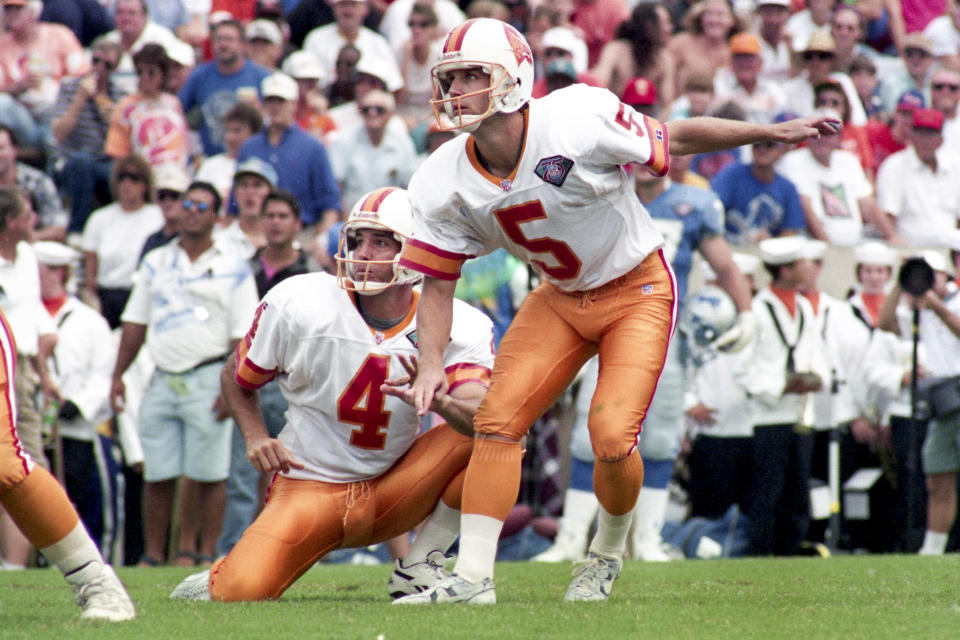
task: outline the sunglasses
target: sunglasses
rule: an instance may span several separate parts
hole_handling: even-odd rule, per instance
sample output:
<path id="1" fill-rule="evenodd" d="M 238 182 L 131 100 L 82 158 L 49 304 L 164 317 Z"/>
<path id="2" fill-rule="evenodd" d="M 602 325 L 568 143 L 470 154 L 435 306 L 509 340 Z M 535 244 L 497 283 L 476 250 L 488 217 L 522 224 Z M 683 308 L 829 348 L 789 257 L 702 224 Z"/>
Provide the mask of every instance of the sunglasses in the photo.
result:
<path id="1" fill-rule="evenodd" d="M 102 65 L 108 69 L 106 70 L 112 70 L 116 67 L 116 63 L 110 60 L 105 59 L 101 57 L 96 57 L 96 56 L 92 58 L 92 63 L 94 66 L 98 65 Z"/>
<path id="2" fill-rule="evenodd" d="M 385 107 L 377 105 L 366 105 L 359 107 L 359 111 L 364 115 L 383 115 L 387 110 Z"/>
<path id="3" fill-rule="evenodd" d="M 181 197 L 181 193 L 172 190 L 162 189 L 157 191 L 157 199 L 161 201 L 166 200 L 177 200 Z"/>
<path id="4" fill-rule="evenodd" d="M 407 23 L 409 28 L 412 29 L 416 28 L 425 29 L 434 26 L 434 23 L 427 21 L 414 21 L 412 20 Z"/>
<path id="5" fill-rule="evenodd" d="M 117 181 L 120 182 L 126 180 L 138 182 L 146 182 L 143 176 L 137 173 L 122 172 L 117 175 Z"/>
<path id="6" fill-rule="evenodd" d="M 931 85 L 931 89 L 938 91 L 945 91 L 956 92 L 960 91 L 960 84 L 944 83 L 935 83 Z"/>
<path id="7" fill-rule="evenodd" d="M 189 200 L 184 200 L 181 206 L 186 211 L 193 211 L 194 209 L 200 213 L 206 213 L 212 209 L 211 205 L 204 202 L 200 202 L 187 199 Z"/>
<path id="8" fill-rule="evenodd" d="M 834 56 L 834 54 L 830 52 L 820 51 L 808 51 L 802 53 L 802 59 L 805 61 L 819 60 L 823 61 L 832 59 Z"/>

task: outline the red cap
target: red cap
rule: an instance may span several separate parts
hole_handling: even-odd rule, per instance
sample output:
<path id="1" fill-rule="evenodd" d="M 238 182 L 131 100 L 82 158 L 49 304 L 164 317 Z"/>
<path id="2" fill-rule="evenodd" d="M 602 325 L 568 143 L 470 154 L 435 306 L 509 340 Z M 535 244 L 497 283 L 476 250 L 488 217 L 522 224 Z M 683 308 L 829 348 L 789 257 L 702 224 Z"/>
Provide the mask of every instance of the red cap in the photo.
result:
<path id="1" fill-rule="evenodd" d="M 944 115 L 940 110 L 925 108 L 913 110 L 912 126 L 916 128 L 924 128 L 933 129 L 938 131 L 942 130 L 944 119 Z"/>
<path id="2" fill-rule="evenodd" d="M 645 77 L 635 77 L 626 84 L 621 97 L 622 102 L 629 105 L 652 105 L 657 103 L 657 92 L 654 83 Z"/>

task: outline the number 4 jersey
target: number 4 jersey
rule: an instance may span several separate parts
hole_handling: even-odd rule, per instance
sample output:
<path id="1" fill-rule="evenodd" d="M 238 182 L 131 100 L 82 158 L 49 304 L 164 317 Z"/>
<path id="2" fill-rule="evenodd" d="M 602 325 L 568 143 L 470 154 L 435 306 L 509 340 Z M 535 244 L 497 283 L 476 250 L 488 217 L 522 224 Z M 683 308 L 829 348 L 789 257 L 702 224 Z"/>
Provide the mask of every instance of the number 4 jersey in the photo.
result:
<path id="1" fill-rule="evenodd" d="M 398 356 L 417 356 L 416 299 L 402 322 L 385 332 L 373 330 L 363 320 L 351 294 L 338 287 L 334 277 L 323 272 L 290 277 L 267 292 L 258 309 L 250 331 L 238 347 L 235 380 L 246 389 L 256 389 L 277 376 L 282 392 L 289 402 L 285 426 L 278 438 L 306 468 L 301 470 L 292 469 L 288 477 L 341 483 L 373 478 L 382 474 L 409 449 L 420 432 L 420 422 L 413 407 L 380 391 L 383 381 L 406 375 Z M 443 354 L 450 390 L 470 382 L 488 385 L 493 360 L 492 323 L 483 313 L 460 301 L 455 301 L 451 341 Z"/>
<path id="2" fill-rule="evenodd" d="M 623 104 L 609 91 L 576 84 L 531 102 L 525 111 L 526 133 L 518 164 L 508 178 L 493 177 L 478 160 L 474 137 L 464 134 L 441 146 L 416 172 L 408 189 L 414 208 L 414 231 L 403 252 L 401 264 L 437 278 L 457 279 L 464 260 L 502 247 L 527 262 L 564 291 L 591 290 L 629 272 L 664 241 L 632 190 L 632 181 L 621 166 L 637 162 L 660 176 L 668 170 L 666 127 Z"/>

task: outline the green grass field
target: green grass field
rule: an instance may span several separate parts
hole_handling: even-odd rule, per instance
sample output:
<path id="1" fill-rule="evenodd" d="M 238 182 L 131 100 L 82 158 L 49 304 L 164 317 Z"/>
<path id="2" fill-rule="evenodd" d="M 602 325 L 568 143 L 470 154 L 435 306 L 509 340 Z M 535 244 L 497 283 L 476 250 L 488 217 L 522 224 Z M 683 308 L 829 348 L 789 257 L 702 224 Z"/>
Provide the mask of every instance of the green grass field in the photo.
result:
<path id="1" fill-rule="evenodd" d="M 371 640 L 517 638 L 700 638 L 919 639 L 960 638 L 960 554 L 940 557 L 890 556 L 692 561 L 659 564 L 627 562 L 610 601 L 603 603 L 563 603 L 562 598 L 569 576 L 569 565 L 502 563 L 497 565 L 497 606 L 392 607 L 384 590 L 390 566 L 320 565 L 309 572 L 277 602 L 236 604 L 188 603 L 168 600 L 169 593 L 189 569 L 124 569 L 119 572 L 138 608 L 138 619 L 125 624 L 82 623 L 65 582 L 53 569 L 0 573 L 0 639 L 130 639 L 195 638 L 266 639 L 353 638 Z"/>

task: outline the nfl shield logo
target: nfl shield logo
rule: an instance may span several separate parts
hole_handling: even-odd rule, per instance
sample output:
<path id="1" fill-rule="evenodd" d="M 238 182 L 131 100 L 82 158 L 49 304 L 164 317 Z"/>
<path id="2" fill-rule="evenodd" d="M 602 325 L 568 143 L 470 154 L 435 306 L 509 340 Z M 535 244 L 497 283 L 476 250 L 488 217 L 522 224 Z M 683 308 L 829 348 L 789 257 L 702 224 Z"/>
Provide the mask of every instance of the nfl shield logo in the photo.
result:
<path id="1" fill-rule="evenodd" d="M 654 286 L 651 284 L 643 284 L 641 290 L 643 295 L 646 295 L 653 294 L 654 290 Z"/>
<path id="2" fill-rule="evenodd" d="M 658 141 L 662 142 L 664 138 L 662 129 L 656 129 L 655 132 L 655 136 Z"/>

